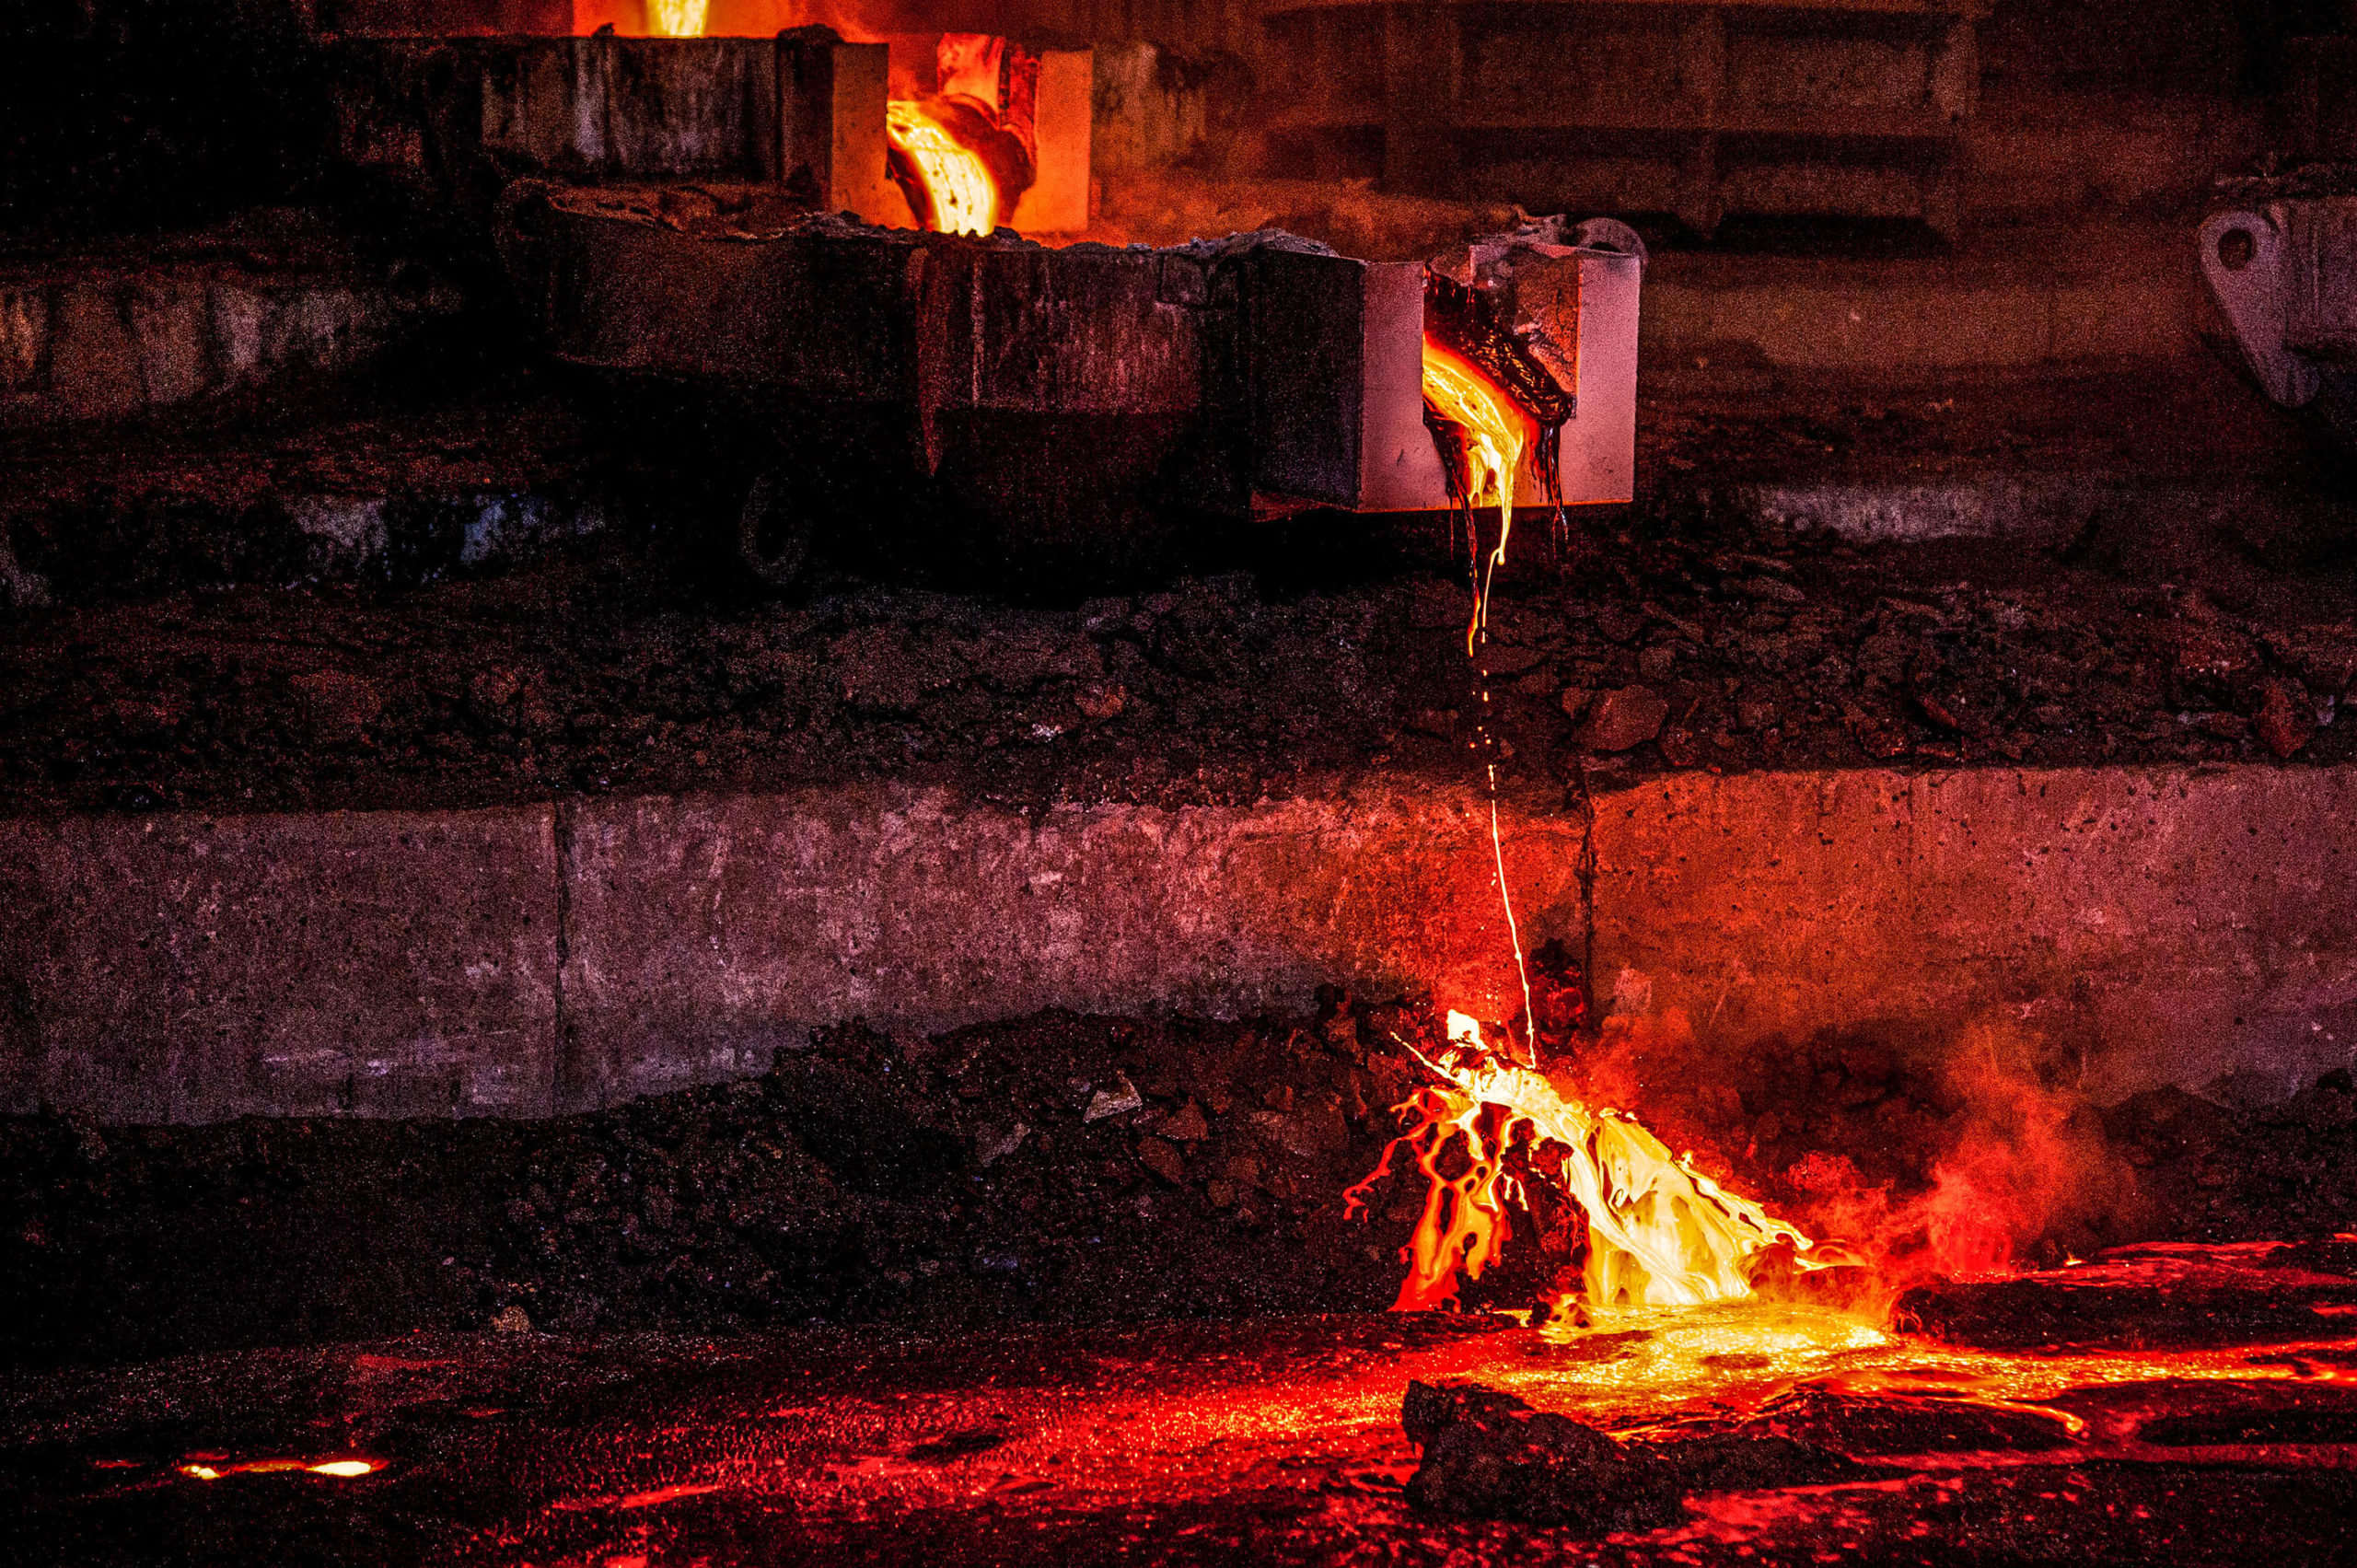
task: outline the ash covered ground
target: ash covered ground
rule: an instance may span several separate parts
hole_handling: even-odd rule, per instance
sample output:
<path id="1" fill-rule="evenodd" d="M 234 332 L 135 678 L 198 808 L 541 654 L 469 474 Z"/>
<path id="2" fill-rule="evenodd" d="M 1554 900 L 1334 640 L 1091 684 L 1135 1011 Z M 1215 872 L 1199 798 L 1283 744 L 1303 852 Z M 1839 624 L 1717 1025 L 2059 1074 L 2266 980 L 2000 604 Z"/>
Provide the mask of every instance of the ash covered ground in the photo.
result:
<path id="1" fill-rule="evenodd" d="M 769 1075 L 545 1122 L 257 1119 L 206 1127 L 106 1127 L 55 1115 L 0 1121 L 0 1340 L 23 1362 L 144 1357 L 186 1350 L 361 1339 L 424 1330 L 709 1330 L 879 1323 L 945 1331 L 993 1325 L 1379 1310 L 1392 1300 L 1424 1183 L 1402 1157 L 1360 1219 L 1345 1217 L 1342 1191 L 1374 1167 L 1422 1069 L 1397 1043 L 1430 1024 L 1423 1007 L 1355 1005 L 1333 996 L 1322 1019 L 1218 1021 L 1043 1016 L 923 1039 L 845 1028 L 783 1057 Z M 2338 1074 L 2285 1103 L 2237 1111 L 2165 1089 L 2100 1109 L 2021 1078 L 2000 1108 L 1937 1047 L 1854 1040 L 1808 1041 L 1710 1081 L 1664 1060 L 1642 1064 L 1645 1119 L 1730 1183 L 1808 1225 L 1868 1224 L 1919 1270 L 1936 1264 L 1910 1206 L 1938 1188 L 1937 1168 L 1991 1150 L 2086 1183 L 2066 1192 L 2027 1170 L 1979 1194 L 1984 1205 L 2014 1205 L 2025 1263 L 2142 1240 L 2327 1237 L 2357 1225 L 2357 1092 Z M 1542 1212 L 1465 1299 L 1469 1307 L 1527 1307 L 1571 1257 L 1571 1238 Z"/>
<path id="2" fill-rule="evenodd" d="M 9 458 L 16 561 L 64 592 L 80 563 L 132 572 L 0 623 L 0 811 L 480 805 L 581 792 L 751 790 L 884 775 L 1016 801 L 1244 801 L 1379 766 L 1461 783 L 1478 695 L 1461 648 L 1466 575 L 1434 523 L 1312 516 L 1202 545 L 1195 575 L 1153 575 L 1121 594 L 977 574 L 880 531 L 792 604 L 714 586 L 696 544 L 640 510 L 600 540 L 532 569 L 450 580 L 435 562 L 390 563 L 377 586 L 304 584 L 298 534 L 269 498 L 286 485 L 523 482 L 646 492 L 602 472 L 629 463 L 550 401 L 339 417 L 314 430 L 149 436 L 99 452 L 55 442 Z M 1586 781 L 1671 769 L 2348 761 L 2357 745 L 2340 708 L 2357 675 L 2349 531 L 2328 505 L 2223 514 L 2128 490 L 2064 539 L 1849 544 L 1828 533 L 1745 521 L 1724 494 L 1735 482 L 1946 479 L 2108 461 L 2166 482 L 2192 448 L 2151 435 L 2194 421 L 2274 477 L 2320 462 L 2231 399 L 2113 377 L 2037 387 L 1874 395 L 1743 377 L 1654 393 L 1641 413 L 1641 506 L 1580 512 L 1561 542 L 1526 522 L 1509 559 L 1485 656 L 1507 788 L 1543 798 Z"/>
<path id="3" fill-rule="evenodd" d="M 1030 802 L 1248 800 L 1326 775 L 1386 765 L 1459 782 L 1479 697 L 1458 643 L 1468 590 L 1437 571 L 1357 588 L 1285 595 L 1240 572 L 1050 610 L 911 589 L 859 586 L 725 616 L 666 603 L 635 558 L 608 556 L 381 602 L 326 590 L 243 591 L 126 608 L 54 611 L 0 634 L 0 801 L 10 811 L 176 807 L 215 810 L 488 804 L 561 793 L 761 789 L 886 775 Z M 2282 596 L 2229 606 L 2212 591 L 2007 546 L 1861 552 L 1822 541 L 1642 528 L 1579 540 L 1562 578 L 1531 568 L 1500 593 L 1485 657 L 1509 789 L 1560 790 L 1573 779 L 1686 768 L 2350 760 L 2357 744 L 2338 709 L 2357 674 L 2357 644 L 2339 585 L 2294 578 Z"/>

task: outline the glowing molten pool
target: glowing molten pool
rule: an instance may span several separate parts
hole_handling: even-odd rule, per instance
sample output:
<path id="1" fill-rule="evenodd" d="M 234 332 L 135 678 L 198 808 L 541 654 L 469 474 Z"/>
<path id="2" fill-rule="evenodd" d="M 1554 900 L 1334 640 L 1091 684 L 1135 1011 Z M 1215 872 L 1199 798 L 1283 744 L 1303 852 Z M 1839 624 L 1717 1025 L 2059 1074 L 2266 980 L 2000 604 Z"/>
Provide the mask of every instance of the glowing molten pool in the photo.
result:
<path id="1" fill-rule="evenodd" d="M 1586 1216 L 1588 1249 L 1581 1291 L 1588 1304 L 1601 1309 L 1679 1307 L 1743 1299 L 1751 1294 L 1746 1265 L 1757 1254 L 1782 1241 L 1805 1253 L 1815 1246 L 1808 1237 L 1692 1168 L 1628 1115 L 1566 1098 L 1545 1075 L 1493 1052 L 1475 1019 L 1453 1011 L 1448 1017 L 1449 1045 L 1436 1061 L 1415 1052 L 1440 1079 L 1398 1109 L 1415 1122 L 1387 1148 L 1376 1172 L 1346 1195 L 1346 1208 L 1355 1212 L 1401 1146 L 1411 1149 L 1429 1184 L 1424 1208 L 1402 1260 L 1411 1265 L 1394 1309 L 1429 1309 L 1455 1300 L 1459 1272 L 1473 1280 L 1496 1260 L 1510 1232 L 1507 1204 L 1523 1200 L 1523 1179 L 1505 1168 L 1510 1151 L 1525 1150 L 1529 1176 L 1555 1182 Z"/>
<path id="2" fill-rule="evenodd" d="M 646 29 L 651 36 L 682 38 L 700 38 L 705 33 L 710 0 L 645 0 Z"/>
<path id="3" fill-rule="evenodd" d="M 382 1461 L 361 1458 L 321 1460 L 296 1458 L 267 1458 L 243 1461 L 190 1462 L 179 1466 L 180 1472 L 195 1480 L 212 1481 L 231 1474 L 263 1474 L 302 1472 L 341 1479 L 350 1479 L 368 1475 L 384 1468 Z"/>
<path id="4" fill-rule="evenodd" d="M 925 192 L 927 211 L 916 215 L 923 227 L 940 232 L 985 237 L 994 229 L 997 195 L 994 181 L 981 157 L 960 144 L 947 130 L 913 101 L 895 99 L 887 104 L 887 131 L 893 146 L 904 155 L 916 172 Z"/>
<path id="5" fill-rule="evenodd" d="M 1474 614 L 1467 643 L 1469 654 L 1484 625 L 1491 574 L 1504 558 L 1512 525 L 1515 478 L 1535 426 L 1510 396 L 1475 365 L 1426 334 L 1422 343 L 1422 389 L 1431 413 L 1458 428 L 1463 437 L 1463 472 L 1451 478 L 1453 488 L 1461 482 L 1461 500 L 1468 510 L 1492 497 L 1500 510 L 1500 528 L 1496 545 L 1482 563 L 1477 584 Z"/>

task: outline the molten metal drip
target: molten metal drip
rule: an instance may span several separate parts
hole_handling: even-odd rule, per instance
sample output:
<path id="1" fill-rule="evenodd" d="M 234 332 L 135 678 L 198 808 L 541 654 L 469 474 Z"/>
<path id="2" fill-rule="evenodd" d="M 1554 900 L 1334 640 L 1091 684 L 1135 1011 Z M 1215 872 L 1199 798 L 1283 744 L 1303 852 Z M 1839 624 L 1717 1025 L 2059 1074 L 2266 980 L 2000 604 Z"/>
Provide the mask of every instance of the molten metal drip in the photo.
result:
<path id="1" fill-rule="evenodd" d="M 1375 1172 L 1345 1195 L 1346 1214 L 1359 1211 L 1401 1146 L 1411 1149 L 1428 1184 L 1424 1207 L 1402 1259 L 1411 1266 L 1394 1309 L 1433 1309 L 1454 1302 L 1460 1274 L 1474 1280 L 1500 1257 L 1510 1230 L 1506 1203 L 1527 1203 L 1526 1179 L 1556 1185 L 1585 1215 L 1587 1249 L 1579 1295 L 1598 1309 L 1660 1308 L 1742 1300 L 1752 1294 L 1747 1263 L 1772 1246 L 1809 1253 L 1811 1238 L 1691 1167 L 1630 1116 L 1565 1098 L 1541 1072 L 1487 1043 L 1475 1018 L 1451 1011 L 1439 1061 L 1413 1052 L 1440 1078 L 1395 1109 L 1413 1124 L 1387 1146 Z M 1550 502 L 1562 511 L 1556 442 L 1572 409 L 1567 398 L 1487 316 L 1472 293 L 1429 273 L 1421 370 L 1426 418 L 1470 533 L 1473 508 L 1493 496 L 1501 517 L 1495 547 L 1476 558 L 1466 653 L 1476 659 L 1485 636 L 1492 584 L 1511 539 L 1515 477 L 1531 444 Z M 1496 764 L 1486 761 L 1493 865 L 1529 1020 L 1536 1016 L 1498 830 Z M 1802 1270 L 1827 1266 L 1828 1259 L 1794 1257 Z M 1435 320 L 1469 352 L 1431 330 Z M 1507 1169 L 1518 1151 L 1526 1176 Z M 1480 746 L 1492 744 L 1483 723 Z"/>
<path id="2" fill-rule="evenodd" d="M 1810 1238 L 1678 1159 L 1643 1125 L 1620 1112 L 1565 1098 L 1541 1073 L 1506 1062 L 1488 1045 L 1476 1020 L 1453 1011 L 1448 1019 L 1449 1045 L 1437 1062 L 1415 1052 L 1445 1083 L 1422 1088 L 1398 1110 L 1417 1122 L 1387 1147 L 1376 1171 L 1346 1194 L 1346 1213 L 1363 1208 L 1373 1183 L 1387 1174 L 1393 1152 L 1406 1144 L 1430 1183 L 1424 1210 L 1402 1259 L 1411 1266 L 1394 1309 L 1432 1309 L 1455 1300 L 1459 1272 L 1474 1280 L 1499 1257 L 1510 1229 L 1506 1203 L 1525 1202 L 1521 1179 L 1505 1170 L 1506 1156 L 1517 1147 L 1532 1152 L 1532 1172 L 1546 1173 L 1561 1159 L 1554 1179 L 1586 1216 L 1589 1248 L 1583 1281 L 1585 1300 L 1596 1308 L 1678 1307 L 1742 1299 L 1752 1294 L 1745 1264 L 1778 1241 L 1808 1252 Z M 1466 1163 L 1460 1175 L 1446 1175 L 1454 1144 Z"/>
<path id="3" fill-rule="evenodd" d="M 983 158 L 957 141 L 946 129 L 912 100 L 896 99 L 887 103 L 887 131 L 892 145 L 905 157 L 924 188 L 926 211 L 917 214 L 922 226 L 933 231 L 986 237 L 995 227 L 996 186 Z"/>
<path id="4" fill-rule="evenodd" d="M 1467 631 L 1467 652 L 1471 655 L 1485 626 L 1490 581 L 1495 566 L 1504 561 L 1512 527 L 1515 482 L 1534 426 L 1511 397 L 1470 361 L 1426 333 L 1422 343 L 1422 387 L 1429 416 L 1455 428 L 1462 448 L 1451 465 L 1450 484 L 1468 514 L 1488 495 L 1493 495 L 1501 512 L 1497 544 L 1481 563 L 1476 578 L 1473 617 Z"/>
<path id="5" fill-rule="evenodd" d="M 680 38 L 699 38 L 703 36 L 707 26 L 709 0 L 646 0 L 645 15 L 648 30 L 651 36 Z"/>
<path id="6" fill-rule="evenodd" d="M 299 1458 L 269 1458 L 245 1461 L 188 1462 L 177 1467 L 182 1474 L 200 1481 L 212 1481 L 232 1474 L 258 1474 L 303 1472 L 347 1480 L 370 1474 L 384 1468 L 382 1461 L 351 1458 L 320 1461 Z"/>

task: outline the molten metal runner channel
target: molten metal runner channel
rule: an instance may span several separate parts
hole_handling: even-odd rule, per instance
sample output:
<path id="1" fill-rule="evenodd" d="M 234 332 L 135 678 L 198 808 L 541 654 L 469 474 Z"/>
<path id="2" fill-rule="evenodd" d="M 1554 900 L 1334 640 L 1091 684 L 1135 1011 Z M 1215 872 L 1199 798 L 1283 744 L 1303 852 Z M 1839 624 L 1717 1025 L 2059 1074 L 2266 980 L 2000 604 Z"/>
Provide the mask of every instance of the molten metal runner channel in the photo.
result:
<path id="1" fill-rule="evenodd" d="M 998 196 L 995 183 L 982 157 L 961 144 L 915 101 L 896 99 L 887 103 L 887 134 L 894 148 L 903 155 L 923 187 L 924 210 L 916 215 L 922 227 L 938 232 L 985 237 L 996 227 Z"/>

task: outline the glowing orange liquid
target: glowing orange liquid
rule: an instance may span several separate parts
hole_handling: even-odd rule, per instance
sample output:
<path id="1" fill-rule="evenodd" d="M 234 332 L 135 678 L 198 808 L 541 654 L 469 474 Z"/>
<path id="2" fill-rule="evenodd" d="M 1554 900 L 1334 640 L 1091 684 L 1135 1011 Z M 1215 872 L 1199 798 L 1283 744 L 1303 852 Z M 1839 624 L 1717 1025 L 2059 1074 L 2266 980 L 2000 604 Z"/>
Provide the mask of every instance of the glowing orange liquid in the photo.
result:
<path id="1" fill-rule="evenodd" d="M 700 38 L 705 33 L 710 0 L 645 0 L 645 17 L 649 36 L 684 38 Z"/>
<path id="2" fill-rule="evenodd" d="M 1598 1308 L 1680 1307 L 1744 1299 L 1751 1294 L 1744 1265 L 1757 1253 L 1781 1240 L 1806 1254 L 1811 1239 L 1674 1156 L 1649 1131 L 1626 1115 L 1564 1098 L 1544 1075 L 1493 1055 L 1475 1019 L 1454 1012 L 1448 1017 L 1452 1047 L 1437 1063 L 1418 1054 L 1441 1080 L 1401 1109 L 1420 1119 L 1403 1138 L 1429 1182 L 1426 1204 L 1405 1256 L 1411 1269 L 1394 1309 L 1427 1309 L 1455 1298 L 1457 1272 L 1475 1279 L 1498 1258 L 1510 1229 L 1505 1204 L 1523 1201 L 1517 1182 L 1504 1172 L 1504 1156 L 1517 1143 L 1563 1149 L 1559 1185 L 1587 1216 L 1590 1246 L 1584 1284 L 1588 1302 Z M 1463 1174 L 1449 1179 L 1441 1173 L 1443 1151 L 1459 1141 L 1468 1158 Z"/>
<path id="3" fill-rule="evenodd" d="M 925 215 L 928 226 L 939 232 L 987 237 L 995 226 L 996 192 L 993 180 L 981 157 L 961 145 L 913 101 L 894 100 L 887 104 L 887 132 L 894 146 L 906 155 L 919 173 L 930 197 L 931 213 Z"/>
<path id="4" fill-rule="evenodd" d="M 1493 497 L 1501 512 L 1498 541 L 1483 565 L 1467 647 L 1470 654 L 1484 626 L 1491 574 L 1504 558 L 1512 525 L 1515 477 L 1535 426 L 1509 396 L 1473 364 L 1427 335 L 1422 342 L 1422 387 L 1428 404 L 1463 431 L 1467 469 L 1466 497 L 1469 505 L 1480 505 L 1485 496 Z"/>

